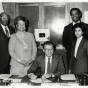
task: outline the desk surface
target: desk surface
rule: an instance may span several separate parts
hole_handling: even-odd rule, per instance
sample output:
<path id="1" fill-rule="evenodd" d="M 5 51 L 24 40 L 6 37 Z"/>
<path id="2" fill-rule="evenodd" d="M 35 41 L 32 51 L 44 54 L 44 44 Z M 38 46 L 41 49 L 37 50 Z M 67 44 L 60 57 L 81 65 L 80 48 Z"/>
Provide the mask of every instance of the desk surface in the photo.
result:
<path id="1" fill-rule="evenodd" d="M 62 80 L 60 78 L 56 77 L 55 78 L 48 78 L 48 80 L 52 81 L 50 83 L 57 83 L 59 85 L 60 84 L 61 86 L 66 85 L 67 86 L 67 85 L 73 85 L 73 86 L 77 86 L 77 85 L 88 85 L 88 75 L 76 75 L 75 77 L 76 77 L 76 80 L 73 80 L 73 81 L 72 80 Z M 13 79 L 21 79 L 21 83 L 27 83 L 27 84 L 31 84 L 31 85 L 41 85 L 41 83 L 32 83 L 26 74 L 25 76 L 22 77 L 19 77 L 18 75 L 12 75 L 11 77 L 8 78 L 13 78 Z M 1 82 L 0 82 L 0 85 L 5 85 L 6 83 L 3 83 L 1 84 Z M 1 81 L 1 80 L 0 80 Z M 13 82 L 12 83 L 13 83 Z"/>

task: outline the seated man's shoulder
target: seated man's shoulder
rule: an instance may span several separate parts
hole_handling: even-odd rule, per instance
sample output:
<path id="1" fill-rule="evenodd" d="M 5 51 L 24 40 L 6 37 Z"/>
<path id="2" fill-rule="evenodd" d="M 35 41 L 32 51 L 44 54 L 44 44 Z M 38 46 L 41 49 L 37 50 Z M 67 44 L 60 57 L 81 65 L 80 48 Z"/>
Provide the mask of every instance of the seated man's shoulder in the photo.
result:
<path id="1" fill-rule="evenodd" d="M 61 58 L 63 56 L 60 54 L 56 53 L 52 54 L 55 56 L 53 57 Z"/>
<path id="2" fill-rule="evenodd" d="M 36 59 L 41 60 L 44 56 L 44 54 L 40 55 L 38 55 L 37 54 Z"/>

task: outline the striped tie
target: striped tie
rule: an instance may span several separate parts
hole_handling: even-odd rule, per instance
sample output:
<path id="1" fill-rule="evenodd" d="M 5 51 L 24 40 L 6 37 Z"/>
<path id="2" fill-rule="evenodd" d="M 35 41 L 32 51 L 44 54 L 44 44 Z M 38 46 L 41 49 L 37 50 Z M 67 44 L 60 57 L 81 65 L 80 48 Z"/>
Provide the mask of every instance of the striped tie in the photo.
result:
<path id="1" fill-rule="evenodd" d="M 7 29 L 7 27 L 5 27 L 5 31 L 8 38 L 9 37 L 9 33 Z"/>

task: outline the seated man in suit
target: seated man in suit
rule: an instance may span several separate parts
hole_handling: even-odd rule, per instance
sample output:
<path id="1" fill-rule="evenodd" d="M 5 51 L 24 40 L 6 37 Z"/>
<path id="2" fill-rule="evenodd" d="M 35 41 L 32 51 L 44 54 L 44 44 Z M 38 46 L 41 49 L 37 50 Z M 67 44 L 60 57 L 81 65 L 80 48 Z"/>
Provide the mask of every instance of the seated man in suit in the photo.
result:
<path id="1" fill-rule="evenodd" d="M 37 70 L 40 69 L 40 73 L 43 79 L 44 78 L 56 77 L 60 76 L 60 75 L 65 73 L 65 71 L 63 63 L 62 56 L 58 54 L 54 54 L 54 44 L 53 46 L 52 42 L 48 41 L 44 43 L 43 46 L 43 50 L 44 54 L 40 56 L 37 56 L 37 57 L 34 62 L 28 70 L 27 74 L 28 72 L 28 77 L 32 79 L 36 79 L 38 76 L 36 73 Z"/>

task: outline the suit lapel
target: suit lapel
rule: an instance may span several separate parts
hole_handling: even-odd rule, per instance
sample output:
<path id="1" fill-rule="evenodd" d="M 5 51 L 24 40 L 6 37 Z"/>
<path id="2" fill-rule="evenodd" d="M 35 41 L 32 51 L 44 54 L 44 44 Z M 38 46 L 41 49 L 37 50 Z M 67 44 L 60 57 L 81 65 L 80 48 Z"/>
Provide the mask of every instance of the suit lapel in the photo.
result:
<path id="1" fill-rule="evenodd" d="M 74 57 L 75 50 L 76 40 L 73 42 L 72 50 L 72 54 L 73 56 L 71 57 Z"/>
<path id="2" fill-rule="evenodd" d="M 0 34 L 1 32 L 0 36 L 1 34 L 4 38 L 8 38 L 4 32 L 3 28 L 2 28 L 0 24 Z"/>
<path id="3" fill-rule="evenodd" d="M 85 39 L 83 38 L 80 43 L 78 48 L 76 58 L 78 54 L 82 48 L 85 42 Z"/>

